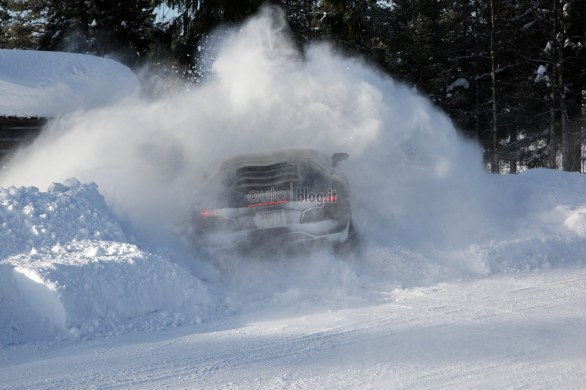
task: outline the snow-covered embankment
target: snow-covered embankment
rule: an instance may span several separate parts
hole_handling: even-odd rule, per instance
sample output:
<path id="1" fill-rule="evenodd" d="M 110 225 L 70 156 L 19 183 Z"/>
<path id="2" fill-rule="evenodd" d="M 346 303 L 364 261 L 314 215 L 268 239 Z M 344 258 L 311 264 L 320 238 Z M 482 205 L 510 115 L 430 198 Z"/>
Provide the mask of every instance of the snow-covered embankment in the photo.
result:
<path id="1" fill-rule="evenodd" d="M 154 254 L 137 247 L 123 231 L 94 184 L 80 184 L 76 179 L 69 179 L 63 184 L 52 184 L 46 193 L 30 187 L 0 189 L 0 345 L 52 338 L 82 338 L 95 335 L 117 333 L 135 329 L 153 329 L 200 321 L 205 317 L 210 298 L 205 287 L 199 280 L 182 268 Z"/>

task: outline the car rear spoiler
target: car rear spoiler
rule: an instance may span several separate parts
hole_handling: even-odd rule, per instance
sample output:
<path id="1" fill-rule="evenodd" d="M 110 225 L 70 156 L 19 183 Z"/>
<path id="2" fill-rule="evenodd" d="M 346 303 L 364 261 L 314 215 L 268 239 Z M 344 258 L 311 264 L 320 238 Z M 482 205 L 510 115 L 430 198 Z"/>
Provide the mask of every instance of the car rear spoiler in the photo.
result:
<path id="1" fill-rule="evenodd" d="M 332 156 L 332 166 L 336 166 L 338 162 L 346 160 L 349 158 L 349 154 L 347 153 L 334 153 Z"/>

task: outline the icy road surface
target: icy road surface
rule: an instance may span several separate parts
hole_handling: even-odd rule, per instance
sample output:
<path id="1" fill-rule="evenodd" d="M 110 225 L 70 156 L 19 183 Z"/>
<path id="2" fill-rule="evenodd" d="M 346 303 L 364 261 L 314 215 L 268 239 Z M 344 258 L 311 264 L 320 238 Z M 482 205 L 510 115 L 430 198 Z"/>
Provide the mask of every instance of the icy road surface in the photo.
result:
<path id="1" fill-rule="evenodd" d="M 366 306 L 319 312 L 258 312 L 202 327 L 184 327 L 155 334 L 147 332 L 60 346 L 39 351 L 5 350 L 0 353 L 0 374 L 3 388 L 87 388 L 91 387 L 156 388 L 327 388 L 507 388 L 580 389 L 586 381 L 586 268 L 573 268 L 493 277 L 460 283 L 452 283 L 423 288 L 399 289 L 386 293 L 379 303 Z"/>

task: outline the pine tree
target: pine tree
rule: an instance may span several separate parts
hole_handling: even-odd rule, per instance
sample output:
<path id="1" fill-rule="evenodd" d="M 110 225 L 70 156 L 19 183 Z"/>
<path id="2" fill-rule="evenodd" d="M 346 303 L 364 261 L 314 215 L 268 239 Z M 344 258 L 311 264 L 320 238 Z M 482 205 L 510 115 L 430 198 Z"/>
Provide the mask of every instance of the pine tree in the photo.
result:
<path id="1" fill-rule="evenodd" d="M 173 54 L 184 66 L 193 66 L 195 50 L 206 37 L 216 28 L 223 24 L 237 24 L 242 22 L 248 17 L 254 14 L 266 1 L 260 0 L 164 0 L 164 4 L 176 11 L 178 16 L 169 32 L 171 36 Z"/>
<path id="2" fill-rule="evenodd" d="M 581 135 L 583 131 L 583 115 L 582 111 L 584 83 L 582 78 L 584 66 L 584 26 L 585 22 L 584 1 L 564 1 L 543 0 L 538 3 L 533 12 L 535 23 L 541 33 L 538 41 L 538 49 L 534 53 L 535 66 L 539 68 L 535 80 L 541 88 L 541 94 L 549 112 L 548 135 L 548 144 L 549 166 L 569 171 L 577 171 L 581 169 L 581 146 L 583 142 Z"/>
<path id="3" fill-rule="evenodd" d="M 113 55 L 126 64 L 133 65 L 140 63 L 142 58 L 146 56 L 149 50 L 149 35 L 152 30 L 154 22 L 154 13 L 149 0 L 136 0 L 130 3 L 117 0 L 102 0 L 92 2 L 88 7 L 89 24 L 88 33 L 91 42 L 90 51 L 99 55 Z"/>
<path id="4" fill-rule="evenodd" d="M 394 2 L 394 6 L 391 13 L 391 26 L 390 49 L 394 58 L 394 62 L 392 71 L 403 80 L 415 86 L 423 93 L 429 96 L 433 101 L 437 102 L 443 98 L 445 89 L 449 82 L 448 78 L 445 73 L 448 62 L 446 44 L 451 44 L 445 38 L 447 34 L 446 27 L 442 18 L 445 6 L 443 1 L 425 0 L 410 1 L 406 0 L 399 0 Z"/>
<path id="5" fill-rule="evenodd" d="M 42 34 L 44 30 L 46 16 L 45 7 L 42 0 L 31 0 L 27 1 L 15 0 L 3 0 L 0 4 L 0 47 L 6 48 L 37 49 L 39 46 L 39 38 Z"/>
<path id="6" fill-rule="evenodd" d="M 0 0 L 0 39 L 3 39 L 4 35 L 5 26 L 8 21 L 9 21 L 10 17 L 8 10 L 8 0 Z"/>
<path id="7" fill-rule="evenodd" d="M 316 1 L 312 0 L 284 0 L 281 5 L 285 8 L 288 22 L 290 27 L 294 33 L 297 40 L 300 44 L 303 44 L 310 41 L 313 36 L 313 29 L 314 9 L 316 6 Z"/>
<path id="8" fill-rule="evenodd" d="M 394 2 L 390 12 L 389 50 L 390 58 L 388 70 L 397 78 L 415 87 L 440 107 L 446 110 L 454 120 L 459 128 L 472 137 L 484 137 L 479 123 L 486 121 L 479 107 L 486 101 L 484 84 L 486 80 L 485 75 L 488 71 L 485 60 L 487 49 L 484 36 L 476 41 L 476 34 L 484 34 L 485 28 L 484 22 L 481 30 L 472 17 L 474 11 L 473 4 L 468 1 L 399 0 Z"/>
<path id="9" fill-rule="evenodd" d="M 57 50 L 88 53 L 99 55 L 110 55 L 129 65 L 135 65 L 147 54 L 149 47 L 149 35 L 152 30 L 154 22 L 154 14 L 153 7 L 148 0 L 136 0 L 130 3 L 117 0 L 99 0 L 91 2 L 81 2 L 73 0 L 51 0 L 46 3 L 47 14 L 45 30 L 40 43 L 40 48 L 47 50 Z"/>

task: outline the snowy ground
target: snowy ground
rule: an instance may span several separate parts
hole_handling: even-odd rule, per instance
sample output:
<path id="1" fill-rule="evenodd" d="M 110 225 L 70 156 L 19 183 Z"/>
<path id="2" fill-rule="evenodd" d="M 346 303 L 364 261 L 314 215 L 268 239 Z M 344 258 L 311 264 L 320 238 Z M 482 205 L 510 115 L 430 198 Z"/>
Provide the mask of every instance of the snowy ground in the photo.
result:
<path id="1" fill-rule="evenodd" d="M 378 302 L 339 309 L 249 313 L 203 326 L 190 326 L 154 333 L 148 332 L 78 343 L 67 343 L 49 348 L 28 347 L 17 350 L 3 351 L 0 355 L 0 371 L 4 388 L 75 388 L 86 387 L 163 388 L 376 388 L 582 388 L 586 380 L 585 354 L 586 346 L 586 269 L 576 268 L 493 276 L 485 279 L 441 284 L 431 287 L 393 290 L 383 294 Z"/>
<path id="2" fill-rule="evenodd" d="M 95 387 L 178 388 L 583 388 L 586 378 L 586 176 L 547 170 L 533 170 L 514 176 L 492 176 L 483 171 L 478 146 L 461 139 L 448 119 L 410 89 L 387 78 L 356 59 L 341 57 L 323 44 L 307 48 L 303 62 L 268 10 L 238 30 L 222 32 L 215 43 L 217 58 L 211 58 L 213 76 L 199 88 L 150 101 L 132 100 L 115 106 L 74 113 L 51 123 L 35 143 L 21 151 L 0 171 L 0 388 L 80 388 Z M 351 158 L 340 166 L 352 185 L 353 215 L 363 245 L 355 255 L 338 256 L 326 248 L 300 256 L 200 257 L 177 232 L 189 213 L 204 207 L 202 181 L 220 161 L 237 153 L 297 146 L 350 153 Z"/>

